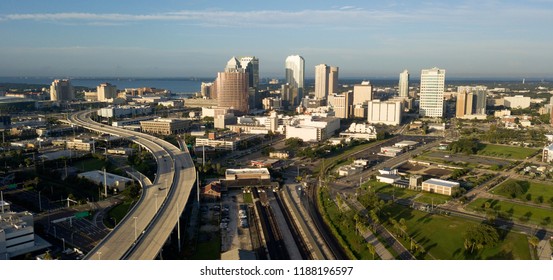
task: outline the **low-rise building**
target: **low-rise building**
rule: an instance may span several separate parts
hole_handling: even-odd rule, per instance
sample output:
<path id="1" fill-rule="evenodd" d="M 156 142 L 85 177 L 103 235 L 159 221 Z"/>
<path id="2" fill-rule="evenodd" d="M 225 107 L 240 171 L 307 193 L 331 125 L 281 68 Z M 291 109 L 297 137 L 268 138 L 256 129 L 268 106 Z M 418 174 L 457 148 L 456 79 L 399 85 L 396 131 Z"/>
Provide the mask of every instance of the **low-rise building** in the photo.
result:
<path id="1" fill-rule="evenodd" d="M 146 115 L 152 113 L 152 108 L 149 106 L 132 106 L 128 105 L 126 106 L 111 106 L 99 109 L 97 112 L 98 116 L 106 118 L 114 118 L 112 117 L 118 118 L 127 116 Z"/>
<path id="2" fill-rule="evenodd" d="M 205 186 L 201 189 L 201 198 L 205 200 L 214 201 L 216 201 L 220 200 L 221 196 L 221 183 L 218 181 L 214 181 Z"/>
<path id="3" fill-rule="evenodd" d="M 289 152 L 285 151 L 277 151 L 273 152 L 270 152 L 269 155 L 270 158 L 284 159 L 288 159 L 290 155 L 289 156 Z"/>
<path id="4" fill-rule="evenodd" d="M 196 147 L 207 146 L 213 147 L 216 151 L 233 151 L 237 150 L 240 144 L 244 142 L 249 141 L 256 139 L 260 137 L 260 135 L 254 134 L 243 134 L 239 136 L 237 134 L 233 133 L 221 135 L 217 135 L 214 133 L 209 133 L 208 137 L 196 137 Z"/>
<path id="5" fill-rule="evenodd" d="M 380 155 L 391 157 L 394 157 L 403 152 L 403 150 L 402 148 L 387 146 L 385 147 L 381 147 L 381 150 L 379 154 Z"/>
<path id="6" fill-rule="evenodd" d="M 13 212 L 5 212 L 0 213 L 0 259 L 7 259 L 49 247 L 50 244 L 36 236 L 34 232 L 34 220 L 33 215 L 29 212 L 21 212 L 17 213 Z"/>
<path id="7" fill-rule="evenodd" d="M 173 134 L 184 133 L 189 127 L 191 122 L 190 120 L 174 119 L 169 119 L 159 118 L 161 119 L 156 119 L 149 121 L 141 121 L 140 123 L 142 131 L 144 132 L 163 135 L 169 135 Z"/>
<path id="8" fill-rule="evenodd" d="M 308 116 L 302 116 L 299 118 L 294 120 L 291 124 L 286 126 L 286 139 L 292 138 L 296 137 L 301 139 L 305 142 L 318 142 L 323 141 L 331 137 L 340 126 L 340 118 L 328 117 L 324 118 L 320 117 Z"/>
<path id="9" fill-rule="evenodd" d="M 376 180 L 379 182 L 391 184 L 393 184 L 400 180 L 401 180 L 401 176 L 396 174 L 380 174 L 376 176 Z"/>
<path id="10" fill-rule="evenodd" d="M 74 139 L 71 141 L 66 141 L 66 148 L 71 150 L 90 151 L 94 148 L 95 142 L 94 140 L 90 139 Z"/>
<path id="11" fill-rule="evenodd" d="M 553 162 L 553 144 L 549 144 L 551 145 L 544 147 L 542 154 L 542 161 L 547 162 Z"/>
<path id="12" fill-rule="evenodd" d="M 343 166 L 338 169 L 338 175 L 341 176 L 348 176 L 361 173 L 363 170 L 363 166 L 355 165 L 345 165 L 347 166 Z"/>
<path id="13" fill-rule="evenodd" d="M 504 105 L 505 107 L 514 108 L 518 108 L 522 109 L 529 108 L 531 103 L 531 97 L 526 97 L 522 95 L 514 95 L 516 96 L 508 97 L 504 97 Z"/>
<path id="14" fill-rule="evenodd" d="M 377 134 L 376 130 L 374 126 L 362 123 L 352 123 L 348 129 L 344 132 L 340 132 L 340 137 L 367 140 L 372 140 L 377 139 Z"/>
<path id="15" fill-rule="evenodd" d="M 113 189 L 117 189 L 119 192 L 124 190 L 128 182 L 132 182 L 133 180 L 128 178 L 117 175 L 110 173 L 98 170 L 89 171 L 77 174 L 79 178 L 85 178 L 97 184 L 104 184 L 104 181 L 108 187 L 108 188 Z"/>
<path id="16" fill-rule="evenodd" d="M 428 192 L 434 193 L 451 196 L 458 192 L 460 185 L 458 182 L 444 180 L 432 178 L 423 182 L 422 183 L 422 190 Z"/>
<path id="17" fill-rule="evenodd" d="M 262 180 L 269 180 L 270 178 L 270 174 L 267 168 L 246 168 L 242 169 L 227 169 L 225 172 L 225 179 L 228 180 L 240 180 L 245 179 L 249 180 L 253 179 Z"/>

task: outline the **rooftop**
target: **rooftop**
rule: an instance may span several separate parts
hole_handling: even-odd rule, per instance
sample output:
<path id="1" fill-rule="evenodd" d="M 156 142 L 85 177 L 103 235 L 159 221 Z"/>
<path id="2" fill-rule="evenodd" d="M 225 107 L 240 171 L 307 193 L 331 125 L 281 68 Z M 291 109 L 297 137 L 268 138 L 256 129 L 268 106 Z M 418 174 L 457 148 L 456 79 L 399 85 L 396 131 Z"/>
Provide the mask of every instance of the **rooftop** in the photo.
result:
<path id="1" fill-rule="evenodd" d="M 270 174 L 267 168 L 246 168 L 242 169 L 228 169 L 226 170 L 226 174 L 238 174 L 257 173 Z"/>
<path id="2" fill-rule="evenodd" d="M 438 179 L 433 178 L 425 181 L 423 183 L 438 185 L 440 186 L 452 188 L 453 187 L 459 187 L 459 183 L 457 182 L 450 181 Z"/>

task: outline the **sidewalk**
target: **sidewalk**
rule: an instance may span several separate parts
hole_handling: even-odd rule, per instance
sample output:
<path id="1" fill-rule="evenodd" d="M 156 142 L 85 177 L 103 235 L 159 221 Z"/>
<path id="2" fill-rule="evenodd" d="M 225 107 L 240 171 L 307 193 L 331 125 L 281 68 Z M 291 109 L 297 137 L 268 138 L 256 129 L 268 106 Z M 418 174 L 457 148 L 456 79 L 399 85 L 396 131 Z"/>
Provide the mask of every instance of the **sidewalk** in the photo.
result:
<path id="1" fill-rule="evenodd" d="M 362 235 L 366 241 L 374 246 L 376 250 L 377 255 L 383 260 L 394 260 L 393 256 L 377 238 L 371 230 L 367 229 Z M 345 196 L 341 195 L 345 201 L 357 211 L 361 215 L 368 218 L 368 215 L 366 210 L 357 200 L 349 199 Z"/>

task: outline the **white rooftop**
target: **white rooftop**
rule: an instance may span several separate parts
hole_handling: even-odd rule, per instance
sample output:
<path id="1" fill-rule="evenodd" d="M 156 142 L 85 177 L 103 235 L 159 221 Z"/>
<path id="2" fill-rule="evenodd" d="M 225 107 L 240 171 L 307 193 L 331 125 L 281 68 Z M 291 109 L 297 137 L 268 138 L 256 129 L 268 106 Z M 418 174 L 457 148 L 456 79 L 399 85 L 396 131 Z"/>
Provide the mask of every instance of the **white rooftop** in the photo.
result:
<path id="1" fill-rule="evenodd" d="M 437 185 L 450 188 L 455 187 L 459 187 L 459 183 L 457 182 L 450 181 L 433 178 L 431 179 L 429 179 L 423 182 L 423 184 L 425 183 Z"/>

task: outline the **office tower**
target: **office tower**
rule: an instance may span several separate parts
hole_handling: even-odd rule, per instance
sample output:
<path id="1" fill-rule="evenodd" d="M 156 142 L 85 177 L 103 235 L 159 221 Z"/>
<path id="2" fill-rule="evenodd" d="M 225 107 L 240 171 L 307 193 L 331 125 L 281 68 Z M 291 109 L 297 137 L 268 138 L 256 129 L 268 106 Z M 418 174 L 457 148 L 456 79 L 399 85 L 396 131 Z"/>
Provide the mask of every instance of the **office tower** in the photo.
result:
<path id="1" fill-rule="evenodd" d="M 103 83 L 98 86 L 97 87 L 97 91 L 98 101 L 107 101 L 108 99 L 112 99 L 117 97 L 117 90 L 116 86 L 112 85 L 109 83 Z"/>
<path id="2" fill-rule="evenodd" d="M 353 94 L 353 104 L 365 104 L 369 101 L 373 99 L 372 97 L 373 95 L 373 88 L 370 82 L 368 81 L 363 81 L 359 84 L 354 85 Z"/>
<path id="3" fill-rule="evenodd" d="M 239 57 L 240 65 L 240 67 L 245 69 L 246 73 L 248 73 L 248 77 L 249 81 L 248 86 L 252 87 L 257 89 L 259 85 L 259 59 L 254 56 L 246 56 L 244 57 Z"/>
<path id="4" fill-rule="evenodd" d="M 445 76 L 445 70 L 434 67 L 431 69 L 423 69 L 421 72 L 420 97 L 419 115 L 423 117 L 443 117 L 444 109 L 444 98 Z"/>
<path id="5" fill-rule="evenodd" d="M 52 83 L 50 87 L 50 92 L 51 100 L 54 101 L 70 101 L 74 99 L 74 90 L 69 79 L 57 79 L 52 82 Z"/>
<path id="6" fill-rule="evenodd" d="M 456 117 L 461 118 L 465 116 L 480 115 L 486 115 L 486 102 L 487 96 L 486 87 L 480 86 L 473 87 L 469 86 L 462 86 L 458 88 L 456 110 Z"/>
<path id="7" fill-rule="evenodd" d="M 329 94 L 336 93 L 337 93 L 338 89 L 338 73 L 339 69 L 338 67 L 330 66 L 329 69 L 328 84 L 328 88 L 327 97 Z"/>
<path id="8" fill-rule="evenodd" d="M 398 93 L 399 97 L 408 97 L 409 95 L 409 74 L 408 70 L 404 70 L 399 76 L 399 80 Z"/>
<path id="9" fill-rule="evenodd" d="M 329 66 L 325 64 L 320 64 L 316 66 L 315 67 L 315 98 L 318 99 L 325 99 L 328 95 L 328 86 L 329 70 Z"/>
<path id="10" fill-rule="evenodd" d="M 207 98 L 216 99 L 216 96 L 214 96 L 213 91 L 213 83 L 210 83 L 202 82 L 201 87 L 201 91 L 200 89 L 201 95 L 202 97 Z"/>
<path id="11" fill-rule="evenodd" d="M 246 73 L 245 69 L 240 67 L 240 62 L 233 56 L 228 62 L 224 72 L 219 72 L 215 83 L 218 107 L 227 108 L 233 110 L 238 115 L 247 114 L 249 110 L 248 99 L 248 73 Z"/>
<path id="12" fill-rule="evenodd" d="M 335 113 L 335 117 L 340 118 L 349 118 L 352 114 L 351 109 L 352 111 L 352 104 L 353 98 L 352 99 L 353 92 L 351 91 L 340 93 L 341 94 L 335 93 L 329 94 L 328 99 L 328 105 L 332 107 Z"/>
<path id="13" fill-rule="evenodd" d="M 291 55 L 286 58 L 285 63 L 285 69 L 286 83 L 289 84 L 290 94 L 288 99 L 290 106 L 296 106 L 300 103 L 303 98 L 304 82 L 305 63 L 304 58 L 298 55 Z"/>

